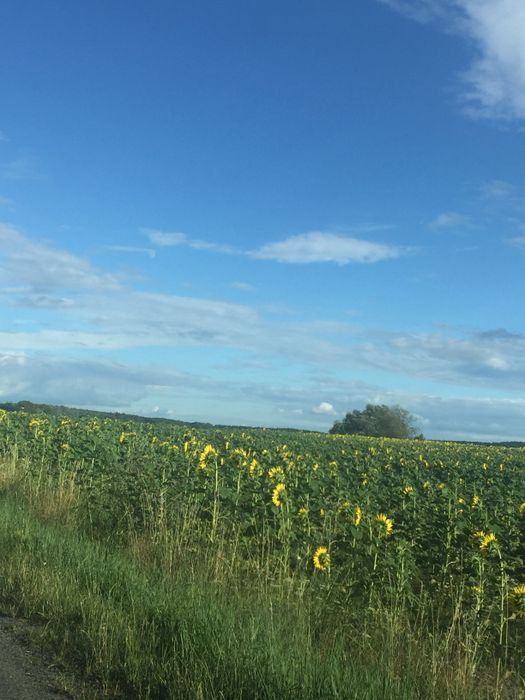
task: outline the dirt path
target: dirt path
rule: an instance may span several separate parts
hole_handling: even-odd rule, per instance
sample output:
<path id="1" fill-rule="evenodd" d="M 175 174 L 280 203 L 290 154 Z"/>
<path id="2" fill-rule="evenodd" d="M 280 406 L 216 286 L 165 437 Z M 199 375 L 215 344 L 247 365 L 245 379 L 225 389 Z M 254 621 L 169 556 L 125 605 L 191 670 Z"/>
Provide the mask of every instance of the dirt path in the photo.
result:
<path id="1" fill-rule="evenodd" d="M 64 700 L 69 697 L 54 690 L 53 683 L 53 675 L 48 668 L 44 658 L 26 647 L 16 639 L 13 630 L 13 622 L 8 618 L 0 616 L 0 700 Z"/>

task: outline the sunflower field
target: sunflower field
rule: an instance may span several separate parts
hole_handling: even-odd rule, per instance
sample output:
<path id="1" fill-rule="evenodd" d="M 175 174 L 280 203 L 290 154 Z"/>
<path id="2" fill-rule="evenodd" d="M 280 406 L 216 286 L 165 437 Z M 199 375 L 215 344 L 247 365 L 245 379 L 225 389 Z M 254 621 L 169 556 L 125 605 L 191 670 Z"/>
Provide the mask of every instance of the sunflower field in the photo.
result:
<path id="1" fill-rule="evenodd" d="M 100 418 L 73 419 L 4 411 L 0 416 L 0 453 L 11 458 L 11 473 L 0 477 L 0 490 L 8 490 L 8 481 L 35 501 L 39 492 L 69 493 L 68 516 L 78 529 L 98 541 L 148 551 L 149 563 L 173 571 L 183 553 L 184 561 L 203 559 L 203 552 L 215 553 L 209 577 L 218 577 L 217 561 L 229 577 L 241 582 L 264 581 L 265 587 L 283 587 L 292 595 L 316 601 L 328 619 L 339 620 L 351 610 L 366 610 L 378 600 L 390 608 L 400 605 L 415 622 L 430 610 L 429 629 L 449 629 L 451 624 L 469 624 L 483 641 L 483 652 L 523 668 L 525 640 L 525 449 L 416 440 L 399 440 L 263 429 L 191 429 L 163 423 L 129 422 Z M 160 562 L 151 542 L 165 544 Z"/>

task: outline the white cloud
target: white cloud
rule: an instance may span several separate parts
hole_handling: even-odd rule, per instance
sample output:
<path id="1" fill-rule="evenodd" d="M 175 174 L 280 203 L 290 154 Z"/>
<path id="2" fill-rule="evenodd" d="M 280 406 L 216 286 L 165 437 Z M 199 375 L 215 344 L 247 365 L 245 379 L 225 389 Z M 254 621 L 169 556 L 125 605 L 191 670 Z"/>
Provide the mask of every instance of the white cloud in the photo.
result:
<path id="1" fill-rule="evenodd" d="M 246 291 L 250 292 L 255 290 L 255 287 L 249 283 L 243 282 L 237 281 L 239 282 L 233 282 L 231 285 L 232 288 L 238 289 L 242 291 Z"/>
<path id="2" fill-rule="evenodd" d="M 396 247 L 326 232 L 316 231 L 292 236 L 284 240 L 262 246 L 260 249 L 250 252 L 254 258 L 273 260 L 283 263 L 292 263 L 296 264 L 329 262 L 343 265 L 351 262 L 372 263 L 398 257 L 403 253 L 402 249 Z"/>
<path id="3" fill-rule="evenodd" d="M 279 407 L 285 408 L 280 423 L 286 425 L 286 417 L 298 427 L 322 428 L 329 416 L 337 415 L 334 406 L 348 410 L 372 403 L 399 404 L 433 422 L 450 406 L 440 403 L 434 412 L 417 403 L 419 397 L 341 378 L 348 372 L 370 370 L 394 387 L 400 376 L 406 386 L 454 386 L 453 392 L 470 391 L 514 395 L 525 390 L 525 335 L 501 329 L 467 333 L 463 330 L 443 328 L 433 333 L 374 332 L 354 323 L 328 320 L 299 321 L 292 312 L 282 320 L 252 305 L 142 291 L 70 253 L 30 239 L 6 224 L 0 227 L 0 303 L 10 308 L 0 332 L 2 374 L 0 392 L 4 396 L 53 402 L 132 409 L 150 413 L 152 405 L 167 410 L 174 395 L 180 398 L 183 388 L 187 396 L 186 408 L 176 404 L 177 415 L 186 417 L 191 409 L 196 419 L 241 423 L 250 415 L 253 421 L 272 425 Z M 109 354 L 143 348 L 147 357 L 167 358 L 172 368 L 157 371 L 135 368 L 102 360 Z M 213 349 L 205 355 L 217 359 L 198 377 L 173 370 L 174 359 L 187 357 L 183 347 Z M 468 424 L 458 408 L 454 416 L 433 431 L 433 437 L 446 436 L 446 429 L 461 431 Z M 490 435 L 514 436 L 516 422 L 507 430 L 501 417 L 490 421 Z M 26 307 L 32 313 L 14 319 L 12 310 Z M 514 405 L 509 399 L 500 415 L 509 416 Z M 226 405 L 231 407 L 228 420 L 221 412 Z M 199 410 L 190 407 L 202 396 Z M 491 407 L 481 414 L 489 421 Z M 90 363 L 77 359 L 88 356 Z"/>
<path id="4" fill-rule="evenodd" d="M 105 245 L 105 249 L 112 251 L 117 252 L 133 253 L 144 254 L 153 259 L 156 255 L 156 250 L 149 248 L 139 247 L 119 245 Z"/>
<path id="5" fill-rule="evenodd" d="M 144 228 L 140 230 L 149 238 L 149 240 L 160 247 L 167 247 L 187 244 L 187 235 L 181 232 L 164 232 L 154 229 Z"/>
<path id="6" fill-rule="evenodd" d="M 422 416 L 425 436 L 441 439 L 492 441 L 525 441 L 525 401 L 521 399 L 468 398 L 447 398 L 436 396 L 423 396 L 411 399 L 405 396 L 404 406 L 412 412 Z"/>
<path id="7" fill-rule="evenodd" d="M 96 271 L 89 262 L 63 250 L 54 248 L 44 243 L 34 241 L 25 236 L 11 225 L 0 223 L 0 273 L 3 279 L 27 286 L 37 293 L 67 288 L 71 290 L 112 288 L 116 289 L 119 285 L 119 278 L 115 275 Z"/>
<path id="8" fill-rule="evenodd" d="M 437 230 L 466 227 L 470 225 L 471 222 L 470 217 L 453 211 L 448 211 L 440 214 L 430 223 L 430 227 Z"/>
<path id="9" fill-rule="evenodd" d="M 493 355 L 488 357 L 484 360 L 484 364 L 488 367 L 496 370 L 500 370 L 505 371 L 509 369 L 509 362 L 503 357 L 497 355 Z"/>
<path id="10" fill-rule="evenodd" d="M 59 297 L 43 294 L 32 294 L 25 296 L 19 296 L 11 301 L 12 306 L 17 306 L 38 309 L 50 309 L 69 308 L 75 305 L 74 299 L 67 297 Z M 0 296 L 5 290 L 0 289 Z"/>
<path id="11" fill-rule="evenodd" d="M 312 408 L 312 412 L 316 414 L 327 415 L 335 415 L 336 412 L 333 405 L 329 402 L 321 401 L 319 405 Z"/>
<path id="12" fill-rule="evenodd" d="M 149 239 L 152 243 L 160 247 L 186 246 L 198 250 L 205 250 L 229 254 L 242 254 L 242 252 L 230 246 L 222 244 L 218 244 L 198 239 L 193 239 L 189 237 L 184 233 L 180 232 L 166 232 L 155 229 L 147 228 L 140 229 Z"/>
<path id="13" fill-rule="evenodd" d="M 438 439 L 479 440 L 525 440 L 525 399 L 477 397 L 449 398 L 437 395 L 416 395 L 334 378 L 332 382 L 326 377 L 311 378 L 300 387 L 282 384 L 271 386 L 254 382 L 245 383 L 229 378 L 220 381 L 201 374 L 195 375 L 173 369 L 155 369 L 107 361 L 88 361 L 59 358 L 51 359 L 40 354 L 0 353 L 0 401 L 15 401 L 25 398 L 33 401 L 130 412 L 142 414 L 175 415 L 186 420 L 201 420 L 219 423 L 247 424 L 243 399 L 249 395 L 252 411 L 255 405 L 264 419 L 252 418 L 253 423 L 326 430 L 326 416 L 334 415 L 327 409 L 318 410 L 328 402 L 322 402 L 307 414 L 300 408 L 310 396 L 326 391 L 327 386 L 346 410 L 361 409 L 368 403 L 399 404 L 416 416 L 426 436 Z M 193 408 L 201 398 L 207 402 L 217 399 L 213 408 Z M 237 411 L 226 417 L 224 406 L 238 407 Z M 177 410 L 173 410 L 173 395 L 178 397 Z"/>
<path id="14" fill-rule="evenodd" d="M 484 116 L 509 119 L 525 119 L 525 3 L 521 0 L 461 0 L 461 4 L 465 12 L 467 20 L 466 25 L 471 37 L 477 45 L 478 53 L 465 76 L 468 87 L 466 97 L 473 113 Z"/>
<path id="15" fill-rule="evenodd" d="M 0 290 L 0 299 L 11 308 L 27 307 L 37 313 L 36 322 L 22 332 L 3 331 L 0 337 L 0 343 L 5 351 L 44 351 L 62 353 L 84 351 L 104 352 L 129 348 L 180 347 L 202 347 L 229 348 L 256 354 L 254 359 L 285 357 L 297 365 L 379 369 L 385 372 L 428 381 L 471 386 L 503 387 L 511 391 L 525 389 L 525 337 L 500 330 L 469 335 L 446 333 L 421 334 L 372 332 L 347 322 L 282 319 L 261 316 L 262 311 L 247 304 L 236 304 L 219 300 L 138 291 L 122 283 L 113 275 L 99 271 L 88 262 L 68 253 L 28 239 L 11 227 L 0 226 L 0 276 L 11 284 Z M 49 326 L 49 310 L 59 315 Z"/>
<path id="16" fill-rule="evenodd" d="M 113 362 L 101 362 L 51 358 L 12 353 L 14 354 L 0 354 L 0 366 L 5 367 L 5 372 L 0 374 L 0 396 L 5 400 L 18 400 L 25 398 L 39 402 L 91 407 L 129 407 L 132 401 L 140 399 L 152 392 L 152 387 L 161 382 L 175 387 L 180 376 L 175 372 L 161 372 L 148 369 L 132 367 Z"/>
<path id="17" fill-rule="evenodd" d="M 256 250 L 244 251 L 225 244 L 219 244 L 192 238 L 181 232 L 165 232 L 153 229 L 141 229 L 152 243 L 160 247 L 186 246 L 195 249 L 237 255 L 244 255 L 258 259 L 274 260 L 278 262 L 291 263 L 332 262 L 343 265 L 350 262 L 371 263 L 398 257 L 408 250 L 397 247 L 327 232 L 317 231 L 292 236 L 284 240 L 265 245 Z M 369 230 L 375 230 L 379 227 L 367 226 Z M 244 283 L 233 283 L 239 288 Z"/>
<path id="18" fill-rule="evenodd" d="M 385 372 L 421 380 L 468 386 L 490 386 L 514 391 L 525 389 L 525 337 L 500 330 L 469 335 L 449 333 L 416 334 L 372 332 L 348 322 L 325 320 L 300 321 L 290 316 L 285 319 L 273 318 L 254 306 L 211 299 L 139 291 L 72 254 L 29 239 L 12 227 L 4 225 L 0 227 L 0 278 L 8 282 L 0 291 L 0 301 L 12 308 L 28 308 L 34 312 L 36 321 L 21 332 L 4 329 L 0 336 L 0 346 L 6 351 L 44 351 L 62 353 L 84 351 L 102 352 L 136 348 L 187 347 L 229 348 L 254 354 L 254 361 L 283 356 L 295 365 L 379 369 Z"/>
<path id="19" fill-rule="evenodd" d="M 353 345 L 349 353 L 356 364 L 375 367 L 384 371 L 435 382 L 467 386 L 481 386 L 522 392 L 525 388 L 525 336 L 508 332 L 504 328 L 465 335 L 389 333 L 370 334 L 363 343 Z"/>
<path id="20" fill-rule="evenodd" d="M 521 0 L 411 0 L 381 0 L 387 5 L 418 21 L 426 22 L 438 19 L 443 21 L 447 29 L 466 39 L 474 51 L 470 65 L 462 74 L 463 96 L 469 115 L 508 120 L 525 120 L 525 3 Z"/>

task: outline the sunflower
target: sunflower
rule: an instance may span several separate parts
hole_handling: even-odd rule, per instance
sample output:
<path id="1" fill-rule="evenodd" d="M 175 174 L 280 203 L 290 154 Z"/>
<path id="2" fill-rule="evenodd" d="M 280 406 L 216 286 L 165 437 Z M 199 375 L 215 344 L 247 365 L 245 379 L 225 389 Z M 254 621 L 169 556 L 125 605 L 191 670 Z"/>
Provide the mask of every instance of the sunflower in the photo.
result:
<path id="1" fill-rule="evenodd" d="M 119 443 L 122 444 L 129 438 L 131 437 L 135 437 L 137 433 L 135 432 L 126 432 L 122 431 L 119 438 Z"/>
<path id="2" fill-rule="evenodd" d="M 354 526 L 358 528 L 360 524 L 362 519 L 362 510 L 361 508 L 358 504 L 355 508 L 354 513 Z"/>
<path id="3" fill-rule="evenodd" d="M 251 478 L 255 477 L 258 464 L 257 459 L 253 458 L 249 466 L 249 474 Z"/>
<path id="4" fill-rule="evenodd" d="M 210 444 L 206 445 L 199 458 L 198 468 L 202 470 L 206 470 L 208 466 L 208 457 L 211 455 L 215 457 L 218 455 L 217 450 Z"/>
<path id="5" fill-rule="evenodd" d="M 525 584 L 520 584 L 512 589 L 509 596 L 517 609 L 517 616 L 521 618 L 525 617 Z"/>
<path id="6" fill-rule="evenodd" d="M 481 539 L 479 546 L 480 550 L 484 554 L 488 553 L 491 544 L 497 541 L 496 535 L 493 533 L 486 533 Z"/>
<path id="7" fill-rule="evenodd" d="M 278 482 L 284 481 L 285 476 L 284 471 L 281 467 L 271 467 L 268 472 L 268 478 L 272 481 L 280 481 Z"/>
<path id="8" fill-rule="evenodd" d="M 510 594 L 513 598 L 522 599 L 525 601 L 525 584 L 521 584 L 513 588 Z"/>
<path id="9" fill-rule="evenodd" d="M 273 489 L 272 496 L 272 503 L 277 507 L 281 507 L 282 503 L 280 496 L 284 492 L 286 488 L 284 483 L 278 483 L 276 487 Z"/>
<path id="10" fill-rule="evenodd" d="M 386 514 L 381 513 L 375 516 L 375 521 L 379 522 L 384 524 L 385 532 L 383 533 L 389 536 L 392 534 L 393 528 L 393 523 L 392 519 L 388 518 Z"/>
<path id="11" fill-rule="evenodd" d="M 330 554 L 326 546 L 319 546 L 315 551 L 312 558 L 315 569 L 319 571 L 323 572 L 328 570 L 330 566 Z"/>

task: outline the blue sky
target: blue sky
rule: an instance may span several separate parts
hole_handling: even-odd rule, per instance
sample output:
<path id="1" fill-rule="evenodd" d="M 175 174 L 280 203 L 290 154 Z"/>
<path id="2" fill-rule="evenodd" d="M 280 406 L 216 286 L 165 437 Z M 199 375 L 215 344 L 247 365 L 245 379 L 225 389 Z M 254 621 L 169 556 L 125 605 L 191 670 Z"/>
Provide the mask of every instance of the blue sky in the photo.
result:
<path id="1" fill-rule="evenodd" d="M 460 439 L 524 439 L 525 411 L 525 166 L 525 6 L 521 0 L 387 0 L 175 2 L 28 2 L 3 4 L 0 31 L 0 401 L 30 400 L 218 423 L 328 429 L 336 418 L 369 402 L 401 405 L 415 414 L 426 437 Z"/>

